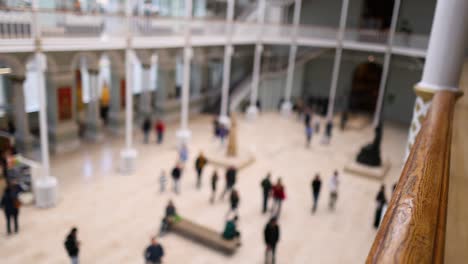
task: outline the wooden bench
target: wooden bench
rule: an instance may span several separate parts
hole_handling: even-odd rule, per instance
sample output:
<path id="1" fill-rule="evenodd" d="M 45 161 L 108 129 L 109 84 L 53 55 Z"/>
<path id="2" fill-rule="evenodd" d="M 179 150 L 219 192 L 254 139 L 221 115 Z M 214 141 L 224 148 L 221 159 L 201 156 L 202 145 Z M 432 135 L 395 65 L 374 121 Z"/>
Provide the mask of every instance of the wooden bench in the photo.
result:
<path id="1" fill-rule="evenodd" d="M 192 240 L 200 243 L 212 248 L 220 251 L 226 254 L 234 254 L 238 247 L 238 239 L 231 240 L 227 240 L 222 238 L 221 233 L 208 228 L 198 224 L 186 219 L 179 219 L 177 220 L 170 221 L 169 229 L 175 233 L 188 238 Z"/>

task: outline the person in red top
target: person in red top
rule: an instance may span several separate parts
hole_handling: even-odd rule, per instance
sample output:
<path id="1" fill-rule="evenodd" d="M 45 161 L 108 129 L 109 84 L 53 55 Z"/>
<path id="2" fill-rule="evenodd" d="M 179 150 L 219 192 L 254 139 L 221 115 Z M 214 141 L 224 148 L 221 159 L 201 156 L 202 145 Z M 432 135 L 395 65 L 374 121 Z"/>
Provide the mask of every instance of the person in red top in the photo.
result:
<path id="1" fill-rule="evenodd" d="M 281 209 L 282 201 L 286 198 L 285 189 L 282 183 L 281 178 L 279 178 L 277 182 L 272 188 L 272 193 L 274 201 L 274 205 L 272 209 L 272 215 L 276 217 L 277 218 L 279 218 L 280 213 Z"/>
<path id="2" fill-rule="evenodd" d="M 157 143 L 160 144 L 162 143 L 164 135 L 165 129 L 165 125 L 163 121 L 162 120 L 158 120 L 155 126 L 155 128 L 157 136 Z"/>

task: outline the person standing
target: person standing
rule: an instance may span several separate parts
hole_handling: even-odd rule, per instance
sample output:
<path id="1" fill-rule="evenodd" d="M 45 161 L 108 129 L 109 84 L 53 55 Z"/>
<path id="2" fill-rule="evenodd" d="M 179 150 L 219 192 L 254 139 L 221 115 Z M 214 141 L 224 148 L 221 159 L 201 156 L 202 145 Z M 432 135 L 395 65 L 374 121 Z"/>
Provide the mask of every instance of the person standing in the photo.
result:
<path id="1" fill-rule="evenodd" d="M 332 120 L 328 120 L 325 127 L 325 133 L 322 142 L 322 144 L 329 144 L 330 141 L 332 136 L 333 124 Z"/>
<path id="2" fill-rule="evenodd" d="M 274 217 L 269 220 L 264 230 L 264 238 L 266 246 L 265 257 L 265 262 L 274 264 L 275 262 L 276 251 L 276 247 L 280 237 L 280 232 L 279 227 L 277 223 L 277 218 Z"/>
<path id="3" fill-rule="evenodd" d="M 202 152 L 200 152 L 195 162 L 195 166 L 197 174 L 197 180 L 196 187 L 199 189 L 201 186 L 201 178 L 203 170 L 207 162 L 207 160 Z"/>
<path id="4" fill-rule="evenodd" d="M 271 192 L 272 186 L 272 184 L 270 180 L 271 176 L 271 173 L 268 173 L 266 177 L 262 180 L 261 185 L 263 192 L 263 211 L 262 209 L 263 214 L 265 214 L 267 210 L 268 204 L 268 200 Z"/>
<path id="5" fill-rule="evenodd" d="M 381 219 L 383 215 L 385 205 L 387 204 L 387 200 L 385 192 L 385 185 L 381 185 L 381 187 L 376 197 L 377 206 L 375 214 L 374 223 L 374 228 L 377 229 L 380 225 Z"/>
<path id="6" fill-rule="evenodd" d="M 336 202 L 338 195 L 338 188 L 339 182 L 338 175 L 338 171 L 334 171 L 334 173 L 331 179 L 330 178 L 329 187 L 330 192 L 329 209 L 334 211 Z"/>
<path id="7" fill-rule="evenodd" d="M 79 262 L 79 253 L 80 243 L 77 238 L 77 228 L 73 227 L 70 232 L 67 236 L 64 244 L 67 252 L 71 260 L 71 264 L 78 264 Z"/>
<path id="8" fill-rule="evenodd" d="M 238 215 L 237 212 L 238 207 L 239 203 L 240 200 L 239 195 L 236 189 L 232 189 L 230 196 L 230 209 L 227 214 L 227 218 L 226 216 L 227 219 L 229 215 L 232 211 L 235 215 Z"/>
<path id="9" fill-rule="evenodd" d="M 165 190 L 167 180 L 165 171 L 163 170 L 162 169 L 159 177 L 160 193 L 163 193 Z"/>
<path id="10" fill-rule="evenodd" d="M 305 133 L 306 131 L 306 147 L 309 148 L 310 148 L 312 138 L 313 130 L 312 126 L 308 125 L 310 126 L 306 126 Z"/>
<path id="11" fill-rule="evenodd" d="M 157 143 L 160 144 L 163 142 L 165 129 L 165 125 L 163 121 L 159 119 L 156 124 L 155 128 L 157 137 Z"/>
<path id="12" fill-rule="evenodd" d="M 211 182 L 212 194 L 210 200 L 211 203 L 214 203 L 216 193 L 218 177 L 217 171 L 215 170 L 211 178 Z"/>
<path id="13" fill-rule="evenodd" d="M 159 244 L 155 237 L 151 237 L 151 243 L 146 249 L 144 253 L 144 257 L 146 264 L 158 264 L 162 263 L 162 259 L 164 255 L 164 251 L 163 247 Z"/>
<path id="14" fill-rule="evenodd" d="M 272 192 L 274 201 L 274 205 L 272 211 L 272 215 L 277 218 L 279 218 L 280 213 L 283 200 L 286 198 L 285 189 L 282 183 L 281 178 L 279 178 L 277 182 L 272 188 Z"/>
<path id="15" fill-rule="evenodd" d="M 173 189 L 176 194 L 179 194 L 179 182 L 181 177 L 182 171 L 182 170 L 179 164 L 176 164 L 176 165 L 173 169 L 171 173 L 171 175 L 173 179 Z"/>
<path id="16" fill-rule="evenodd" d="M 317 173 L 315 176 L 314 181 L 313 179 L 312 184 L 313 202 L 312 213 L 315 213 L 317 206 L 319 196 L 321 188 L 322 182 L 319 174 Z"/>
<path id="17" fill-rule="evenodd" d="M 226 172 L 226 186 L 221 196 L 221 199 L 223 199 L 225 195 L 228 191 L 231 191 L 236 182 L 236 180 L 237 170 L 232 166 L 228 168 Z"/>
<path id="18" fill-rule="evenodd" d="M 310 111 L 306 111 L 304 118 L 304 123 L 305 127 L 310 127 L 311 125 L 311 121 L 312 117 Z"/>
<path id="19" fill-rule="evenodd" d="M 180 146 L 179 153 L 179 161 L 185 164 L 185 163 L 188 159 L 188 154 L 189 156 L 188 149 L 185 143 L 184 143 Z"/>
<path id="20" fill-rule="evenodd" d="M 3 194 L 0 204 L 4 211 L 6 222 L 7 234 L 9 235 L 12 233 L 11 228 L 11 220 L 13 220 L 15 233 L 18 233 L 19 231 L 18 217 L 21 203 L 18 197 L 20 192 L 22 191 L 21 187 L 12 182 L 7 181 L 7 186 Z"/>
<path id="21" fill-rule="evenodd" d="M 147 144 L 148 144 L 149 140 L 149 136 L 151 128 L 151 120 L 149 118 L 145 118 L 142 125 L 142 129 L 144 136 L 144 143 Z"/>

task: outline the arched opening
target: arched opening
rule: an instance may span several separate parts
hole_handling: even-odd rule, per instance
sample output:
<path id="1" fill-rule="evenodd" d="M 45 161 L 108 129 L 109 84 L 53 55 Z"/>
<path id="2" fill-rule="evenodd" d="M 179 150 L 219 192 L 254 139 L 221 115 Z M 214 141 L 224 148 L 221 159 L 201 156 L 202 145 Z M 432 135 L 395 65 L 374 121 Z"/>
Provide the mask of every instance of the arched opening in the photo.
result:
<path id="1" fill-rule="evenodd" d="M 371 114 L 375 111 L 379 89 L 380 82 L 382 71 L 382 66 L 374 61 L 372 56 L 369 61 L 359 64 L 354 71 L 353 76 L 351 93 L 349 99 L 349 110 L 353 112 Z"/>

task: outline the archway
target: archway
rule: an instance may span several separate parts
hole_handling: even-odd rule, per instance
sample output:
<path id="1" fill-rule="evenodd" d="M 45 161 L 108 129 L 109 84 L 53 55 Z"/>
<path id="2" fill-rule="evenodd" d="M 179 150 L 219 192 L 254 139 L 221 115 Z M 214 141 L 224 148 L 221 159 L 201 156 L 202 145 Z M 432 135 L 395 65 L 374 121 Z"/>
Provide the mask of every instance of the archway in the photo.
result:
<path id="1" fill-rule="evenodd" d="M 351 93 L 349 99 L 349 110 L 353 112 L 364 113 L 372 114 L 375 110 L 379 91 L 379 87 L 382 73 L 382 67 L 380 64 L 373 62 L 363 62 L 357 66 L 353 73 L 352 86 Z"/>

